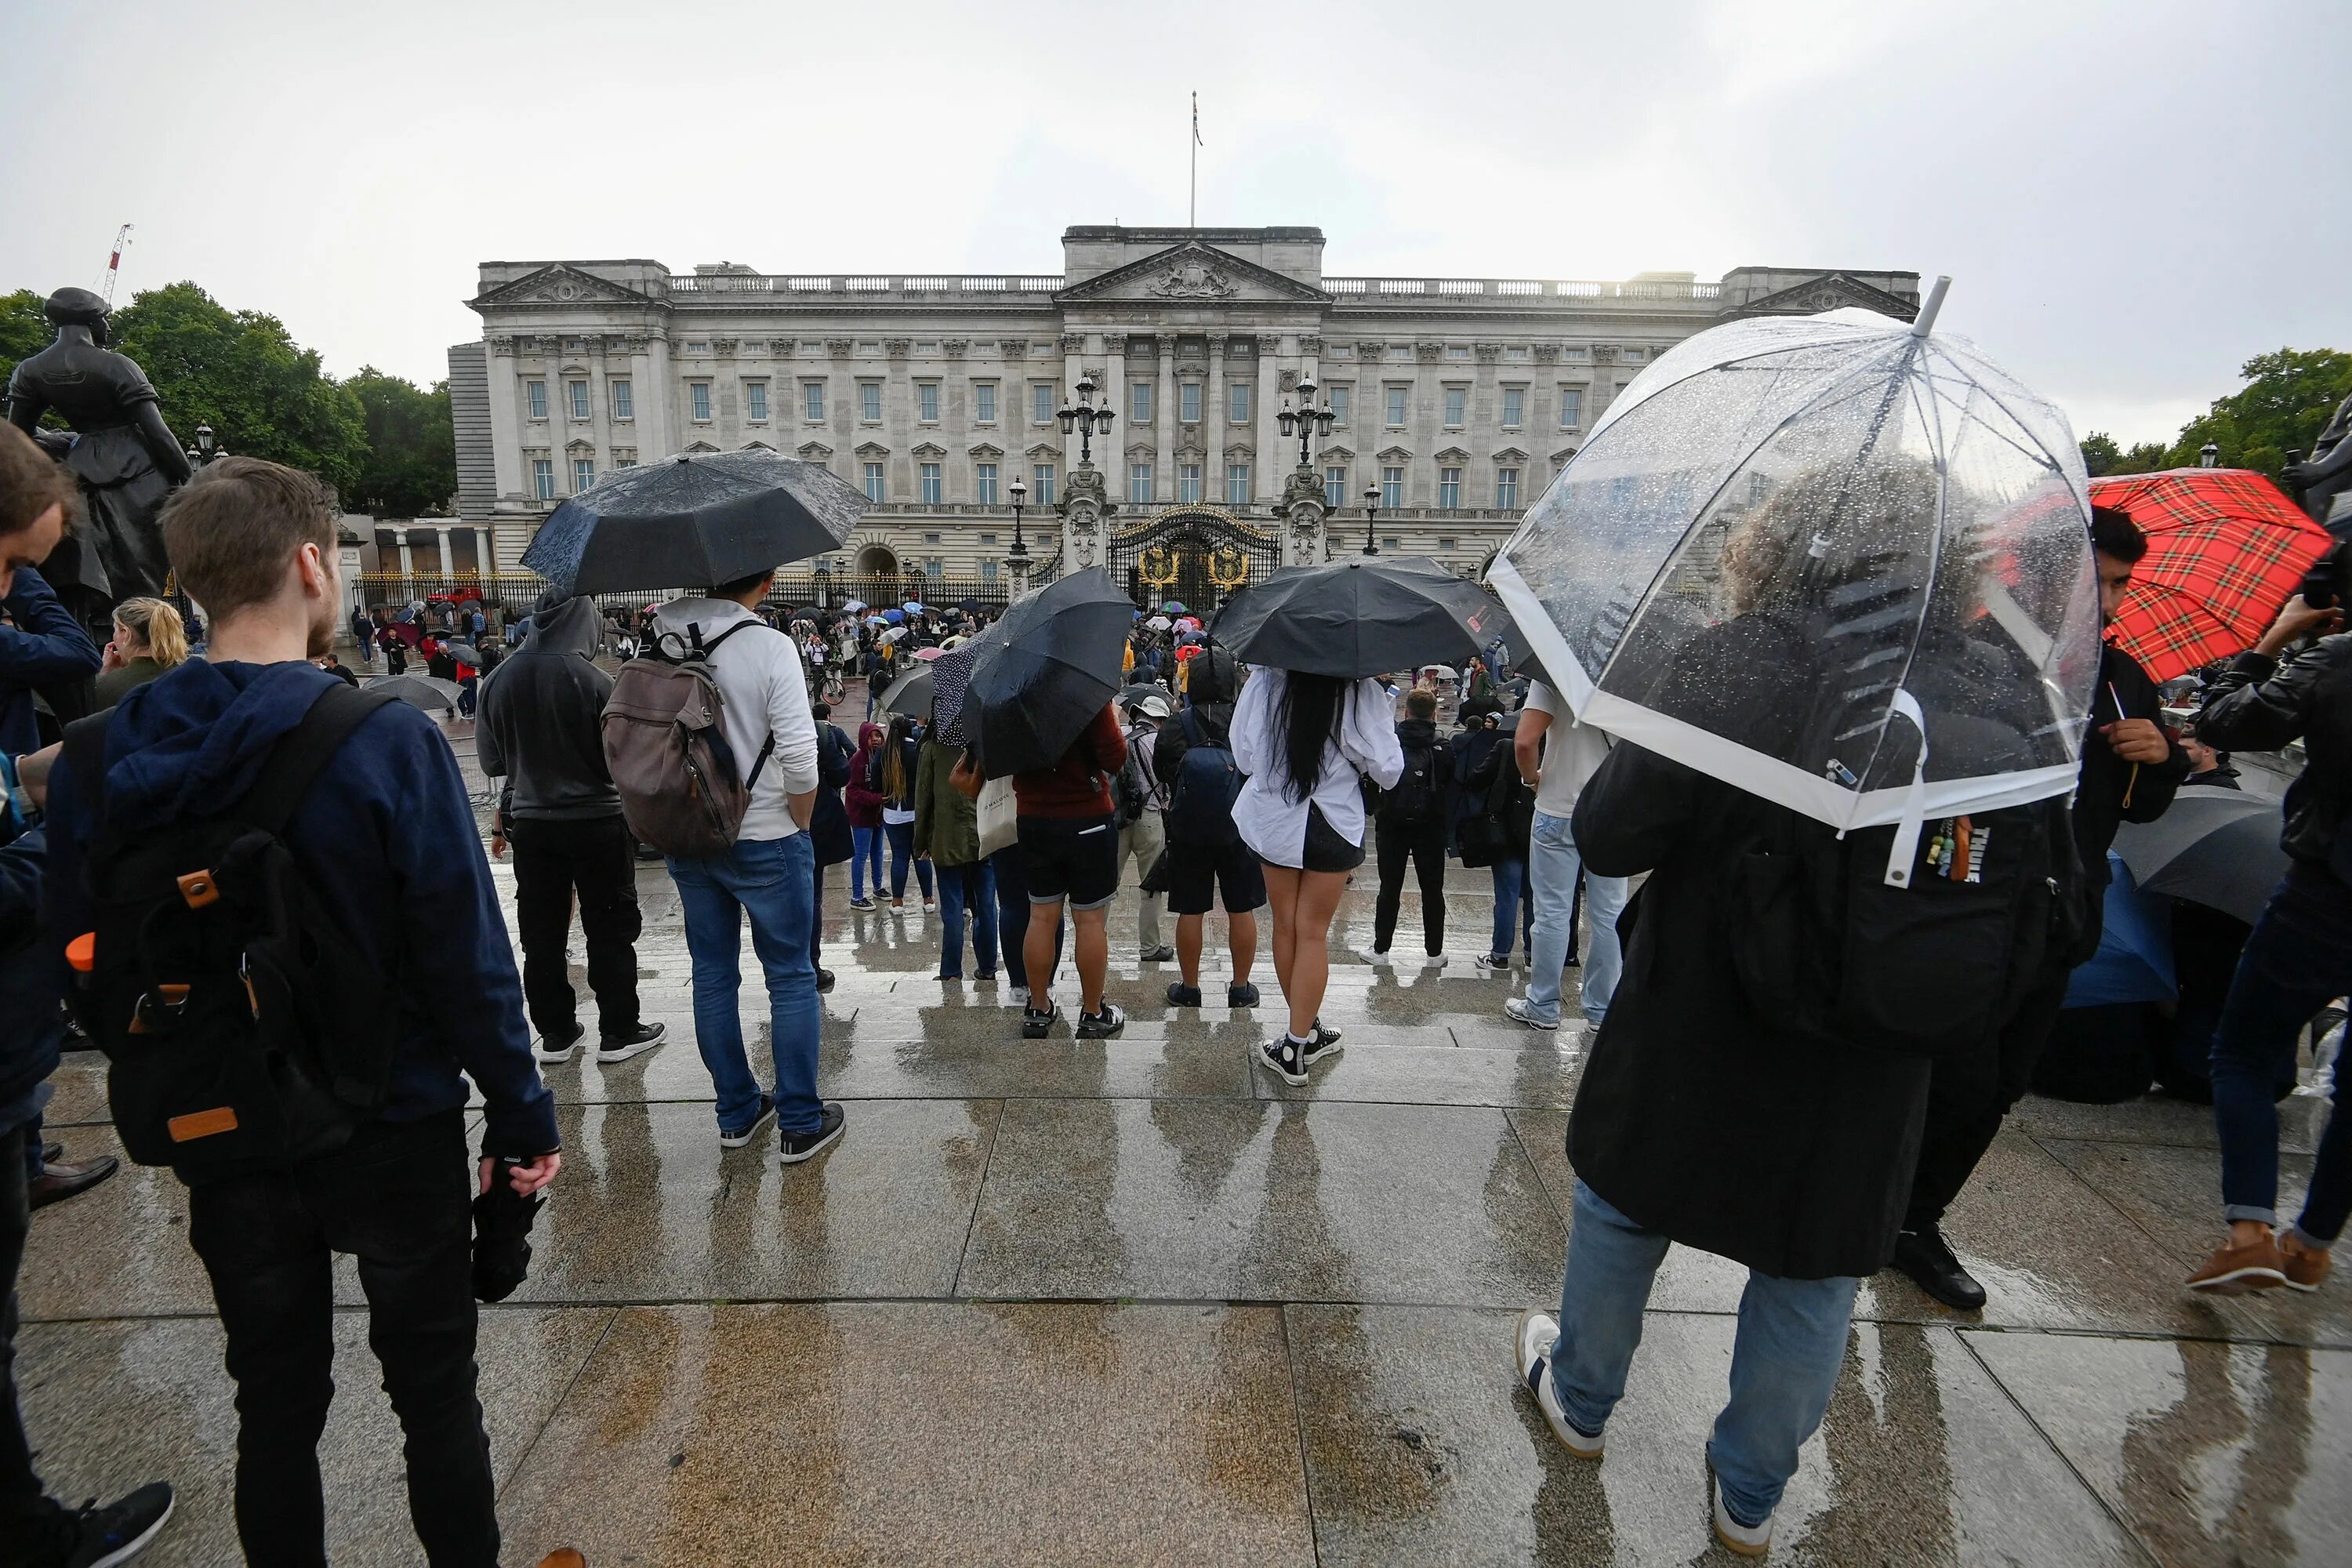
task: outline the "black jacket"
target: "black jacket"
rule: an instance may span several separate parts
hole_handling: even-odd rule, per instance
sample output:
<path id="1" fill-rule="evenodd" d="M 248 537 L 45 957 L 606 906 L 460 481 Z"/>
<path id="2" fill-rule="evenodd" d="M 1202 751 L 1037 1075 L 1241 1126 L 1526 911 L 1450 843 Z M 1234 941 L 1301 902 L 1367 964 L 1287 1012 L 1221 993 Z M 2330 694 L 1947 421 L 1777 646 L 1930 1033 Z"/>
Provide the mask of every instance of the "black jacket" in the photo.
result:
<path id="1" fill-rule="evenodd" d="M 1398 721 L 1396 727 L 1401 748 L 1404 752 L 1409 768 L 1415 750 L 1427 751 L 1431 757 L 1431 794 L 1427 821 L 1443 824 L 1449 818 L 1453 791 L 1453 762 L 1448 742 L 1437 735 L 1434 721 L 1409 718 Z M 1366 789 L 1376 797 L 1375 815 L 1385 820 L 1394 820 L 1398 798 L 1397 790 L 1381 791 L 1366 780 Z"/>
<path id="2" fill-rule="evenodd" d="M 853 836 L 843 799 L 843 789 L 849 781 L 852 747 L 845 732 L 827 720 L 816 722 L 819 780 L 808 830 L 816 864 L 821 868 L 851 859 L 854 848 Z"/>
<path id="3" fill-rule="evenodd" d="M 1567 1148 L 1575 1170 L 1602 1197 L 1646 1228 L 1776 1276 L 1798 1279 L 1870 1275 L 1887 1259 L 1906 1206 L 1926 1110 L 1930 1062 L 1864 1048 L 1826 1048 L 1758 1009 L 1734 980 L 1723 869 L 1788 811 L 1630 743 L 1618 743 L 1580 796 L 1573 819 L 1574 840 L 1595 876 L 1650 875 L 1619 924 L 1626 941 L 1623 974 L 1591 1055 L 1571 1112 Z"/>
<path id="4" fill-rule="evenodd" d="M 583 595 L 535 613 L 526 644 L 479 683 L 476 750 L 484 773 L 508 779 L 499 802 L 502 820 L 582 820 L 620 815 L 621 805 L 604 755 L 601 718 L 614 681 L 593 664 L 602 631 L 593 600 Z"/>
<path id="5" fill-rule="evenodd" d="M 2348 805 L 2352 804 L 2352 633 L 2325 637 L 2314 649 L 2282 664 L 2251 650 L 2231 659 L 2210 688 L 2198 723 L 2198 738 L 2219 750 L 2271 752 L 2300 737 L 2305 745 L 2307 766 L 2286 792 L 2282 847 L 2294 859 L 2329 868 L 2339 879 L 2352 884 L 2352 837 L 2342 831 Z"/>
<path id="6" fill-rule="evenodd" d="M 43 829 L 37 827 L 22 832 L 0 848 L 0 1111 L 4 1111 L 48 1078 L 58 1064 L 63 1018 L 58 1006 L 68 977 L 58 944 L 40 940 L 39 903 L 47 838 Z M 0 1134 L 9 1130 L 16 1118 L 0 1117 Z"/>
<path id="7" fill-rule="evenodd" d="M 2168 759 L 2162 764 L 2136 764 L 2120 760 L 2096 729 L 2117 720 L 2116 699 L 2120 698 L 2125 716 L 2162 722 L 2160 695 L 2154 681 L 2131 655 L 2110 644 L 2103 647 L 2098 688 L 2094 695 L 2092 731 L 2084 736 L 2080 781 L 2072 811 L 2074 834 L 2086 880 L 2095 900 L 2109 880 L 2106 855 L 2122 821 L 2152 822 L 2164 815 L 2191 764 L 2186 752 L 2177 740 L 2170 741 Z M 2220 749 L 2226 742 L 2208 741 Z"/>

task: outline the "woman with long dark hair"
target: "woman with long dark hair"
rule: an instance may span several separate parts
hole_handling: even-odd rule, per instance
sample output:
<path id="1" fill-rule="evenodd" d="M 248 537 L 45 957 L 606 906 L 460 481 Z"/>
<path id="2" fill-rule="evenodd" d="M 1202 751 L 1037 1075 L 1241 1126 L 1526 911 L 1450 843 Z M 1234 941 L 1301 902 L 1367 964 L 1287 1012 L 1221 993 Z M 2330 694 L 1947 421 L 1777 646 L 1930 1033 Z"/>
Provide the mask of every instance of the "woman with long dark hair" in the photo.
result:
<path id="1" fill-rule="evenodd" d="M 1403 758 L 1395 728 L 1393 701 L 1378 682 L 1259 668 L 1244 683 L 1231 722 L 1235 764 L 1247 777 L 1233 809 L 1235 827 L 1262 862 L 1273 921 L 1273 958 L 1289 1013 L 1287 1033 L 1259 1047 L 1259 1060 L 1288 1084 L 1304 1085 L 1311 1064 L 1337 1047 L 1339 1034 L 1320 1023 L 1319 1007 L 1328 981 L 1328 928 L 1350 871 L 1362 862 L 1367 823 L 1360 780 L 1369 775 L 1382 789 L 1395 785 L 1403 770 Z"/>
<path id="2" fill-rule="evenodd" d="M 920 754 L 919 725 L 910 716 L 893 715 L 886 739 L 873 757 L 871 783 L 882 799 L 882 818 L 889 852 L 891 880 L 891 906 L 894 911 L 903 910 L 908 870 L 910 861 L 918 878 L 925 912 L 935 910 L 932 863 L 915 851 L 915 822 Z"/>

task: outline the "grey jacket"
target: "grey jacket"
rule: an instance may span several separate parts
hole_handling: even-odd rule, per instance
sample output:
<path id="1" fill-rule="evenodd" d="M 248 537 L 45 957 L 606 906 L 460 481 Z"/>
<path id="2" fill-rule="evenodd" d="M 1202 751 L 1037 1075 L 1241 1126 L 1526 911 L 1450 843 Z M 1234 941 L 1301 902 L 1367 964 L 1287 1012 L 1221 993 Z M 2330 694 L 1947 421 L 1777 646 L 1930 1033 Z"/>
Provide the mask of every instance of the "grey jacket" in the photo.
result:
<path id="1" fill-rule="evenodd" d="M 620 815 L 621 807 L 602 748 L 602 713 L 614 682 L 592 662 L 600 645 L 602 624 L 593 599 L 576 596 L 534 613 L 528 638 L 520 648 L 481 679 L 478 699 L 477 751 L 485 774 L 507 779 L 499 805 L 499 821 L 590 819 Z"/>

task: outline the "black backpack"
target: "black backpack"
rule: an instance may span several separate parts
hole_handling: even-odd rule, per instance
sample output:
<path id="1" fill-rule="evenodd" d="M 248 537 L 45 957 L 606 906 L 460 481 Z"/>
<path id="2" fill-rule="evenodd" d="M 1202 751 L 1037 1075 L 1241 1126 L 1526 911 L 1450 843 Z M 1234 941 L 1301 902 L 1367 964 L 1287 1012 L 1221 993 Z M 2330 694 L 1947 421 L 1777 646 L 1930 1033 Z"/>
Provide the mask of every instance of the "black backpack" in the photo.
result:
<path id="1" fill-rule="evenodd" d="M 381 1110 L 387 1094 L 397 1007 L 394 984 L 348 937 L 279 836 L 319 771 L 356 727 L 392 698 L 338 684 L 324 689 L 300 724 L 276 742 L 250 792 L 218 815 L 117 833 L 105 825 L 104 743 L 110 710 L 68 725 L 65 744 L 73 776 L 91 788 L 96 834 L 83 878 L 96 911 L 94 933 L 68 933 L 75 1015 L 110 1060 L 109 1098 L 125 1152 L 137 1163 L 171 1166 L 184 1179 L 281 1168 L 333 1152 Z"/>
<path id="2" fill-rule="evenodd" d="M 1178 717 L 1188 744 L 1178 764 L 1165 815 L 1166 833 L 1171 840 L 1205 847 L 1221 847 L 1237 842 L 1240 835 L 1232 812 L 1244 782 L 1229 744 L 1207 744 L 1194 709 L 1188 706 Z"/>
<path id="3" fill-rule="evenodd" d="M 1381 793 L 1377 813 L 1381 818 L 1394 823 L 1411 825 L 1427 822 L 1439 815 L 1442 800 L 1438 747 L 1432 745 L 1415 745 L 1402 749 L 1403 769 L 1396 784 Z"/>

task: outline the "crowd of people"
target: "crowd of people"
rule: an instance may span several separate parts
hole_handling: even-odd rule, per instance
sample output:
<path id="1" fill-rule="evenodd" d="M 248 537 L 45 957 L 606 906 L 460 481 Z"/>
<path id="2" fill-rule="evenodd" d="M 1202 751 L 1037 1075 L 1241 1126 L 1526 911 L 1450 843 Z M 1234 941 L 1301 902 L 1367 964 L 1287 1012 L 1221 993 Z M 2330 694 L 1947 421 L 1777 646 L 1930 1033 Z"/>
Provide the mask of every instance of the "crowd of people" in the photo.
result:
<path id="1" fill-rule="evenodd" d="M 39 1114 L 70 1011 L 115 1054 L 114 1109 L 127 1148 L 172 1163 L 189 1184 L 190 1242 L 213 1283 L 237 1394 L 236 1528 L 252 1562 L 319 1562 L 326 1503 L 315 1453 L 332 1392 L 332 1255 L 352 1254 L 407 1457 L 412 1519 L 436 1564 L 497 1562 L 496 1482 L 476 1386 L 475 1331 L 491 1218 L 534 1206 L 563 1163 L 544 1065 L 573 1060 L 590 1036 L 564 951 L 578 915 L 599 1061 L 624 1061 L 667 1043 L 637 995 L 638 840 L 652 832 L 639 755 L 617 753 L 606 722 L 669 673 L 604 668 L 617 652 L 687 647 L 728 764 L 687 847 L 665 847 L 691 963 L 694 1032 L 724 1150 L 772 1134 L 782 1164 L 811 1161 L 845 1135 L 848 1112 L 819 1091 L 825 904 L 937 914 L 940 983 L 1003 982 L 1023 1038 L 1113 1039 L 1128 1022 L 1110 984 L 1110 910 L 1128 882 L 1139 890 L 1138 961 L 1175 966 L 1165 1005 L 1204 1005 L 1207 914 L 1225 912 L 1227 1005 L 1260 1006 L 1258 942 L 1266 941 L 1282 1025 L 1253 1047 L 1260 1070 L 1297 1086 L 1341 1044 L 1323 1013 L 1342 895 L 1371 861 L 1371 965 L 1391 967 L 1408 876 L 1418 885 L 1422 963 L 1447 963 L 1447 864 L 1488 871 L 1495 898 L 1474 967 L 1513 983 L 1500 1014 L 1535 1032 L 1580 1027 L 1587 1058 L 1567 1136 L 1577 1179 L 1559 1309 L 1520 1321 L 1516 1363 L 1548 1427 L 1573 1456 L 1600 1459 L 1667 1245 L 1680 1241 L 1748 1267 L 1726 1406 L 1706 1447 L 1716 1533 L 1738 1552 L 1769 1548 L 1773 1512 L 1840 1375 L 1858 1281 L 1891 1264 L 1955 1309 L 1986 1298 L 1939 1228 L 2048 1045 L 2069 973 L 2097 941 L 2097 891 L 2119 822 L 2151 820 L 2221 752 L 2305 742 L 2311 763 L 2286 802 L 2290 879 L 2248 942 L 2211 1051 L 2229 1238 L 2190 1289 L 2317 1288 L 2352 1200 L 2352 1127 L 2332 1119 L 2298 1222 L 2278 1229 L 2275 1091 L 2312 1013 L 2352 987 L 2352 901 L 2341 823 L 2352 793 L 2352 638 L 2284 656 L 2341 618 L 2294 600 L 2273 634 L 2219 675 L 2189 742 L 2163 725 L 2156 684 L 2111 647 L 2075 791 L 2016 819 L 2073 924 L 2024 933 L 1997 1042 L 1932 1062 L 1765 1013 L 1728 977 L 1751 957 L 1726 914 L 1728 869 L 1759 844 L 1824 845 L 1786 809 L 1580 722 L 1559 690 L 1490 659 L 1359 680 L 1237 661 L 1191 617 L 1139 614 L 1117 693 L 1052 763 L 992 778 L 978 748 L 940 739 L 897 685 L 986 626 L 972 610 L 798 616 L 771 606 L 765 569 L 623 616 L 554 590 L 509 626 L 492 606 L 425 604 L 346 622 L 331 509 L 307 475 L 253 458 L 221 459 L 173 496 L 163 530 L 178 581 L 212 617 L 202 658 L 167 604 L 126 601 L 104 652 L 53 608 L 36 569 L 75 513 L 72 486 L 30 441 L 0 428 L 0 752 L 8 760 L 0 1060 L 0 1267 L 13 1289 L 32 1206 L 101 1179 L 42 1139 Z M 194 841 L 226 814 L 283 847 L 341 931 L 310 973 L 394 977 L 338 1084 L 347 1105 L 324 1145 L 301 1142 L 315 1107 L 276 1101 L 284 1125 L 265 1129 L 174 1100 L 133 1036 L 257 1026 L 277 970 L 236 967 L 251 1015 L 152 979 L 107 943 L 127 919 L 185 921 L 215 901 L 208 884 L 139 892 L 142 847 Z M 172 1508 L 163 1482 L 75 1510 L 43 1491 L 8 1378 L 14 1293 L 0 1336 L 0 1529 L 28 1564 L 119 1563 L 153 1537 Z M 427 713 L 337 679 L 331 644 L 344 628 L 389 657 L 430 644 L 469 650 L 478 760 L 499 790 L 488 856 L 512 859 L 519 968 L 456 755 Z M 2091 541 L 2111 614 L 2146 546 L 2127 516 L 2099 509 Z M 110 711 L 45 736 L 34 690 L 95 677 Z M 769 1004 L 765 1073 L 753 1068 L 738 1006 L 746 924 Z M 862 677 L 869 710 L 853 739 L 834 712 Z M 483 1099 L 479 1147 L 466 1148 L 468 1083 Z"/>

